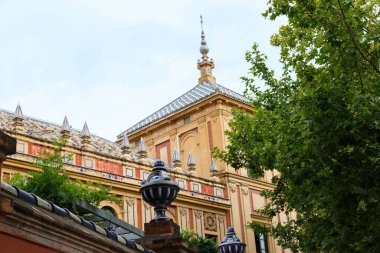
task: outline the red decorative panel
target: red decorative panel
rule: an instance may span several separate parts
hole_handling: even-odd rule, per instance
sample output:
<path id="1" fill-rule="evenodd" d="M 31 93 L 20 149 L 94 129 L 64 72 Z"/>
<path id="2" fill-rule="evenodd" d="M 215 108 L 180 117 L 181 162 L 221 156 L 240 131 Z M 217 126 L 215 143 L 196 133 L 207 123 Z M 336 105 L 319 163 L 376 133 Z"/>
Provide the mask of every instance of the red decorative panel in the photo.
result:
<path id="1" fill-rule="evenodd" d="M 82 166 L 82 156 L 80 155 L 75 155 L 75 165 L 80 166 Z"/>
<path id="2" fill-rule="evenodd" d="M 230 211 L 228 210 L 226 210 L 226 226 L 229 227 L 231 226 L 231 222 Z"/>
<path id="3" fill-rule="evenodd" d="M 209 195 L 214 195 L 214 188 L 212 186 L 204 184 L 201 184 L 201 189 L 202 193 Z"/>
<path id="4" fill-rule="evenodd" d="M 228 189 L 226 186 L 223 190 L 223 194 L 224 192 L 223 197 L 227 199 L 229 198 L 228 193 Z"/>
<path id="5" fill-rule="evenodd" d="M 192 208 L 189 208 L 188 212 L 189 214 L 189 220 L 190 230 L 193 230 L 194 229 L 194 225 L 193 222 L 194 224 L 193 217 L 193 212 Z"/>
<path id="6" fill-rule="evenodd" d="M 29 155 L 36 156 L 40 156 L 39 153 L 42 153 L 44 151 L 53 152 L 53 149 L 51 148 L 41 146 L 30 143 L 29 142 L 29 147 L 28 149 Z"/>
<path id="7" fill-rule="evenodd" d="M 187 190 L 191 191 L 192 190 L 190 180 L 185 181 L 187 182 Z"/>
<path id="8" fill-rule="evenodd" d="M 121 175 L 123 175 L 122 169 L 122 165 L 120 164 L 113 163 L 102 160 L 100 160 L 96 159 L 96 169 L 103 171 L 107 173 Z"/>
<path id="9" fill-rule="evenodd" d="M 135 177 L 139 179 L 141 179 L 141 172 L 139 168 L 136 168 L 135 171 Z"/>

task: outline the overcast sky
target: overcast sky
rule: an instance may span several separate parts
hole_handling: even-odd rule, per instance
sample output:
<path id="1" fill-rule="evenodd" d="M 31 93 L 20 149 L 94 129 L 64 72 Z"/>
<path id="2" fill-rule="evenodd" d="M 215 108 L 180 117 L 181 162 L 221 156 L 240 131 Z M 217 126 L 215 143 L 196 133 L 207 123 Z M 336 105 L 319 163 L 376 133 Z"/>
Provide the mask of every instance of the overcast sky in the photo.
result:
<path id="1" fill-rule="evenodd" d="M 261 49 L 270 56 L 269 64 L 275 69 L 279 69 L 278 50 L 269 46 L 270 37 L 286 19 L 274 22 L 264 19 L 261 14 L 265 10 L 267 0 L 160 0 L 140 1 L 118 0 L 0 0 L 0 109 L 14 111 L 19 102 L 25 115 L 60 124 L 66 114 L 72 128 L 81 129 L 87 120 L 90 132 L 110 140 L 115 141 L 117 135 L 131 126 L 197 85 L 199 74 L 195 64 L 199 58 L 200 34 L 199 14 L 203 14 L 206 39 L 210 49 L 209 56 L 214 59 L 215 65 L 214 74 L 218 83 L 236 91 L 242 93 L 245 85 L 240 81 L 240 77 L 247 74 L 249 66 L 244 59 L 244 53 L 249 50 L 253 42 L 259 43 Z"/>

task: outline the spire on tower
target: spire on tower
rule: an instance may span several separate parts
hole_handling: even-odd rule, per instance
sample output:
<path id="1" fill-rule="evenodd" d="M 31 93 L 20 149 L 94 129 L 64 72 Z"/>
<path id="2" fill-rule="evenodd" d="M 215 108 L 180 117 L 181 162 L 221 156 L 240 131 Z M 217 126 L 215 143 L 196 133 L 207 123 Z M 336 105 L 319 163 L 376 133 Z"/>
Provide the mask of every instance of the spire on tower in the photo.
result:
<path id="1" fill-rule="evenodd" d="M 206 43 L 203 27 L 203 19 L 202 15 L 200 15 L 201 29 L 201 42 L 200 53 L 202 54 L 202 58 L 203 60 L 207 60 L 208 58 L 207 53 L 208 55 L 209 49 L 207 45 L 207 41 Z"/>
<path id="2" fill-rule="evenodd" d="M 212 74 L 212 70 L 214 67 L 214 63 L 212 59 L 209 60 L 208 56 L 209 48 L 205 39 L 205 36 L 203 28 L 203 19 L 202 15 L 200 15 L 201 29 L 201 45 L 199 50 L 202 55 L 201 59 L 199 60 L 198 61 L 197 68 L 201 71 L 201 75 L 199 79 L 199 84 L 202 84 L 206 82 L 213 84 L 217 83 L 215 78 Z"/>

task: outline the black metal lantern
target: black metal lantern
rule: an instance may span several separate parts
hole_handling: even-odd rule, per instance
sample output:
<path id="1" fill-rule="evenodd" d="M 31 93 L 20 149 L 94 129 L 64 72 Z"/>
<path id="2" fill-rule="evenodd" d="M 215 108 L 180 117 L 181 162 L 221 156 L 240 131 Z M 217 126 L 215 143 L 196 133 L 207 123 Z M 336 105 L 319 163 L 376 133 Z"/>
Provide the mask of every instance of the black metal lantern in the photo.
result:
<path id="1" fill-rule="evenodd" d="M 246 245 L 245 243 L 240 242 L 239 238 L 237 237 L 235 232 L 233 228 L 229 226 L 227 234 L 225 238 L 219 246 L 219 251 L 222 253 L 242 253 L 245 251 Z"/>
<path id="2" fill-rule="evenodd" d="M 154 165 L 153 171 L 146 180 L 143 181 L 141 186 L 140 191 L 145 202 L 146 202 L 153 206 L 156 213 L 157 214 L 155 218 L 150 221 L 153 222 L 165 220 L 170 220 L 170 218 L 165 215 L 165 211 L 167 210 L 167 206 L 176 198 L 178 193 L 180 189 L 178 185 L 172 181 L 171 177 L 166 171 L 164 162 L 157 160 Z"/>

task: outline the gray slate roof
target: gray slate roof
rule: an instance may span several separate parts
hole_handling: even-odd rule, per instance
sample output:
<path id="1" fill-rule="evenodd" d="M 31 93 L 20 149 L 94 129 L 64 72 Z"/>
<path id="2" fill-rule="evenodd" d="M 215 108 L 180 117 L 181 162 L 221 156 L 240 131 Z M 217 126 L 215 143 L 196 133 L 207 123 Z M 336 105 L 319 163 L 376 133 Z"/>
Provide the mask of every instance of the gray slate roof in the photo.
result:
<path id="1" fill-rule="evenodd" d="M 161 120 L 177 112 L 187 108 L 212 96 L 219 94 L 221 94 L 244 103 L 249 104 L 249 101 L 246 97 L 219 84 L 203 83 L 205 84 L 199 84 L 192 89 L 168 104 L 146 118 L 131 127 L 125 131 L 118 135 L 118 140 L 122 138 L 124 134 L 130 135 L 134 133 L 143 128 L 147 127 L 152 124 Z"/>

